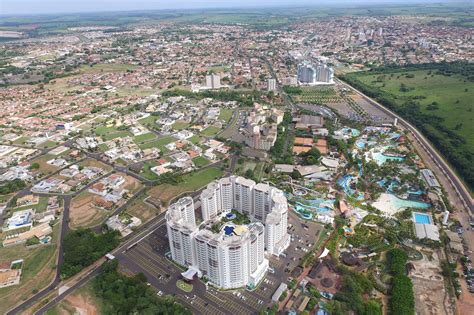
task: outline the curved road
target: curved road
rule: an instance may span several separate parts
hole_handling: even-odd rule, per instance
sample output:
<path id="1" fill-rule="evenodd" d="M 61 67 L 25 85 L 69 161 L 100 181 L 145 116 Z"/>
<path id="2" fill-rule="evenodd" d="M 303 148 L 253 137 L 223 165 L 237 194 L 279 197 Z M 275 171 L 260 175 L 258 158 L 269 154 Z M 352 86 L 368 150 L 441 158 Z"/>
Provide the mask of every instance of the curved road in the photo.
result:
<path id="1" fill-rule="evenodd" d="M 411 132 L 413 136 L 441 170 L 454 189 L 459 198 L 463 203 L 464 207 L 469 210 L 471 216 L 474 211 L 474 203 L 468 190 L 453 170 L 427 139 L 412 125 L 406 120 L 401 117 L 374 100 L 343 81 L 338 80 L 341 84 L 357 93 L 372 105 L 375 106 L 391 117 L 398 119 L 399 124 Z"/>

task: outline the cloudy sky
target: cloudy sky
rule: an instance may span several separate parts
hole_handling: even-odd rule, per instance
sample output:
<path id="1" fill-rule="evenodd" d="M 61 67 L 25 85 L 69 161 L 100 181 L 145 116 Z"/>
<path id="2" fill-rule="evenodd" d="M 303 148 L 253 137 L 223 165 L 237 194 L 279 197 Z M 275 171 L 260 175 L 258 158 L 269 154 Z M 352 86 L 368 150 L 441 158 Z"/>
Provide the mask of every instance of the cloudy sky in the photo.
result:
<path id="1" fill-rule="evenodd" d="M 141 10 L 174 9 L 214 8 L 278 6 L 290 5 L 295 6 L 301 5 L 358 4 L 401 3 L 440 2 L 452 2 L 460 0 L 360 0 L 356 1 L 352 0 L 0 0 L 0 14 L 31 14 L 52 13 L 85 12 L 110 11 Z"/>

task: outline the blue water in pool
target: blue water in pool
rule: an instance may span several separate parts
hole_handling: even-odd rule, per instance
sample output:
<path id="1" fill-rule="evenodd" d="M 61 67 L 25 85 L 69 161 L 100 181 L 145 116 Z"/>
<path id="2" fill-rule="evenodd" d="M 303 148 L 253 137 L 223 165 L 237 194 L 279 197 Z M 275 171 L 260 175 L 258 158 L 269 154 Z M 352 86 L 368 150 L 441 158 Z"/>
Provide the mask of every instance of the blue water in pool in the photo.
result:
<path id="1" fill-rule="evenodd" d="M 431 222 L 429 215 L 421 213 L 416 213 L 414 214 L 415 218 L 415 222 L 421 224 L 430 224 Z"/>

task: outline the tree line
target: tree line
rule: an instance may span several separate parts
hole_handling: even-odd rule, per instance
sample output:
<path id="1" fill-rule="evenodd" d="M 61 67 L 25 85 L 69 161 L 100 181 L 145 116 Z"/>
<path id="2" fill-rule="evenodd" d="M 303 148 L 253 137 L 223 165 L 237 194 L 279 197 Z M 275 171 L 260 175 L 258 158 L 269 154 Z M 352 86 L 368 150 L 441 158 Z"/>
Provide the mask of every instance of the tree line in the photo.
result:
<path id="1" fill-rule="evenodd" d="M 119 245 L 119 232 L 115 231 L 108 231 L 102 234 L 96 234 L 90 229 L 80 229 L 69 232 L 64 239 L 63 245 L 64 247 L 64 262 L 61 268 L 61 278 L 68 278 L 76 274 L 86 267 L 92 264 L 107 253 Z"/>
<path id="2" fill-rule="evenodd" d="M 187 308 L 177 303 L 171 296 L 163 297 L 158 297 L 155 292 L 148 286 L 146 277 L 141 273 L 131 277 L 120 274 L 117 270 L 118 265 L 117 261 L 110 261 L 103 266 L 101 274 L 93 280 L 93 289 L 95 294 L 103 300 L 103 308 L 101 311 L 105 314 L 177 314 L 190 315 L 191 313 Z"/>

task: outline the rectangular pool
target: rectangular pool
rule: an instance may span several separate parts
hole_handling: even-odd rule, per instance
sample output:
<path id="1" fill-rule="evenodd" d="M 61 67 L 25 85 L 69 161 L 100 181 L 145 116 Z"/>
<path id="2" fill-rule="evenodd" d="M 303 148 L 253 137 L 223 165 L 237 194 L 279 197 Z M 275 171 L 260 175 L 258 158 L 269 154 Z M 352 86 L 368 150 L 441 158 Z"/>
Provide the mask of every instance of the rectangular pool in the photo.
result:
<path id="1" fill-rule="evenodd" d="M 424 224 L 431 224 L 431 219 L 429 215 L 428 214 L 420 213 L 414 213 L 415 223 Z"/>

